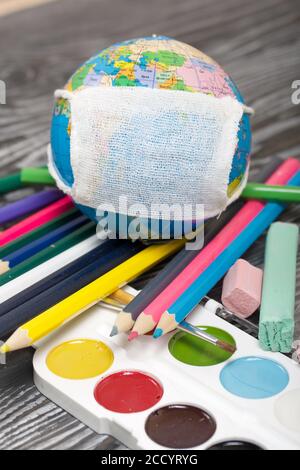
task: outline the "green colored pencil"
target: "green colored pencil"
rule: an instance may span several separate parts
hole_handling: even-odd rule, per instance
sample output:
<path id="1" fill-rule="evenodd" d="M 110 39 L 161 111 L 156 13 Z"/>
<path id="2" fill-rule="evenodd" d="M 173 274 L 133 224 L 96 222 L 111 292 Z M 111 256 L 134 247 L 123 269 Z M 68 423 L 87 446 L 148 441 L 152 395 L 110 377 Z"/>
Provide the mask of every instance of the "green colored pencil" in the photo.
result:
<path id="1" fill-rule="evenodd" d="M 17 172 L 7 176 L 3 177 L 0 178 L 0 194 L 2 194 L 19 189 L 23 186 L 22 182 L 21 181 L 21 172 Z"/>
<path id="2" fill-rule="evenodd" d="M 38 239 L 73 219 L 80 212 L 75 208 L 57 217 L 51 221 L 41 226 L 36 229 L 31 231 L 7 244 L 0 248 L 0 260 L 23 247 L 32 242 Z"/>
<path id="3" fill-rule="evenodd" d="M 300 186 L 277 186 L 267 185 L 256 183 L 248 183 L 242 193 L 242 197 L 252 199 L 261 199 L 273 201 L 284 202 L 288 202 L 293 203 L 300 202 Z"/>
<path id="4" fill-rule="evenodd" d="M 76 244 L 93 235 L 96 231 L 96 226 L 94 222 L 90 222 L 76 230 L 71 234 L 58 241 L 58 242 L 46 248 L 35 255 L 29 258 L 15 267 L 0 276 L 0 286 L 1 286 L 25 273 L 75 245 Z"/>
<path id="5" fill-rule="evenodd" d="M 55 181 L 54 180 L 50 174 L 47 168 L 44 168 L 40 167 L 38 168 L 25 168 L 21 170 L 21 182 L 24 184 L 34 184 L 51 185 L 55 185 Z"/>

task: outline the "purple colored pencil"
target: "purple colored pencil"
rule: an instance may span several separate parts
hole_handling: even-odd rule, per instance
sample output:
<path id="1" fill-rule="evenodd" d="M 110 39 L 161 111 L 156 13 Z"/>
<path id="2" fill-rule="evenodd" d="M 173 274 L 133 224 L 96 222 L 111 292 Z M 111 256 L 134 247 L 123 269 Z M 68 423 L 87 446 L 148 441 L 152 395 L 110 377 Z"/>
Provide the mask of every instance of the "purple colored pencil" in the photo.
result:
<path id="1" fill-rule="evenodd" d="M 21 217 L 25 216 L 46 206 L 56 201 L 63 197 L 63 193 L 57 189 L 49 189 L 34 194 L 26 197 L 16 202 L 8 204 L 0 208 L 0 224 L 5 224 Z"/>

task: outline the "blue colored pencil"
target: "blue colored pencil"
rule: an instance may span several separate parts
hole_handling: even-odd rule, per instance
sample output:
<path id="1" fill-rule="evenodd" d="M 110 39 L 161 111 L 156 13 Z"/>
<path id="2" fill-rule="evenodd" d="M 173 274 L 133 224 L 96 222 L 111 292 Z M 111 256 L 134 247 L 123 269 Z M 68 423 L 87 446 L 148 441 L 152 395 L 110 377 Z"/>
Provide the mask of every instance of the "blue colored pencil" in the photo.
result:
<path id="1" fill-rule="evenodd" d="M 21 248 L 6 256 L 0 261 L 0 274 L 4 273 L 32 256 L 71 233 L 89 221 L 86 216 L 81 215 L 68 222 L 60 227 L 37 239 Z"/>
<path id="2" fill-rule="evenodd" d="M 8 204 L 0 208 L 0 224 L 5 224 L 12 221 L 29 214 L 46 206 L 62 198 L 63 193 L 57 189 L 49 189 L 26 197 L 16 202 Z"/>
<path id="3" fill-rule="evenodd" d="M 255 218 L 241 233 L 218 257 L 189 287 L 170 307 L 162 316 L 153 335 L 155 339 L 175 329 L 198 304 L 201 300 L 227 272 L 237 259 L 239 259 L 246 251 L 284 210 L 286 205 L 278 203 L 268 203 L 260 213 Z M 288 182 L 288 186 L 300 184 L 300 170 Z"/>

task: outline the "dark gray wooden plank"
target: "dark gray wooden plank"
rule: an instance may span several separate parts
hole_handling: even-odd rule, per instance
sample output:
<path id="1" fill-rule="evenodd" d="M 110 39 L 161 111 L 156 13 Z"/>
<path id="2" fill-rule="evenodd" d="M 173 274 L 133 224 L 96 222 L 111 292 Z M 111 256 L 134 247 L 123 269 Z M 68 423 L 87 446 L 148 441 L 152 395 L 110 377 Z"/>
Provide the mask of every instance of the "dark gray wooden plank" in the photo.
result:
<path id="1" fill-rule="evenodd" d="M 151 0 L 64 0 L 0 18 L 0 79 L 7 82 L 7 105 L 0 107 L 0 175 L 23 166 L 39 164 L 46 162 L 45 146 L 48 142 L 53 90 L 64 84 L 70 74 L 88 57 L 113 42 L 154 33 L 169 35 L 198 47 L 216 59 L 232 76 L 245 96 L 248 104 L 255 107 L 256 113 L 253 119 L 253 154 L 251 172 L 253 178 L 273 155 L 300 157 L 300 106 L 293 105 L 291 99 L 291 83 L 300 78 L 300 39 L 299 35 L 300 7 L 298 0 L 225 0 Z M 96 434 L 42 396 L 33 385 L 29 354 L 24 352 L 20 359 L 16 360 L 18 372 L 8 376 L 0 365 L 0 449 L 103 449 L 122 448 L 113 438 Z M 262 265 L 264 244 L 262 237 L 247 254 L 247 258 L 258 265 Z M 281 219 L 298 222 L 300 218 L 299 208 L 292 206 Z M 298 270 L 297 309 L 297 333 L 300 337 L 300 270 Z M 9 195 L 10 200 L 19 197 L 21 193 Z"/>

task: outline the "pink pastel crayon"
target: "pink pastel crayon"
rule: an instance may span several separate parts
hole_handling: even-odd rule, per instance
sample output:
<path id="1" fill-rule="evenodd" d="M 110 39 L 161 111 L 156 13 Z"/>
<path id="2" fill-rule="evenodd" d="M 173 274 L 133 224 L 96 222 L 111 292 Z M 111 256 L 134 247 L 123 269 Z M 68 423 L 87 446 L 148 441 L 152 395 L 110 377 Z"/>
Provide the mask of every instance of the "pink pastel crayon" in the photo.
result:
<path id="1" fill-rule="evenodd" d="M 3 231 L 0 235 L 0 246 L 3 246 L 23 235 L 48 222 L 75 206 L 72 200 L 69 196 L 65 196 L 65 197 L 43 209 L 30 216 L 13 226 L 8 229 Z"/>
<path id="2" fill-rule="evenodd" d="M 162 315 L 176 300 L 198 277 L 230 244 L 241 232 L 259 213 L 264 208 L 265 204 L 259 201 L 254 200 L 246 203 L 242 208 L 219 233 L 193 260 L 144 310 L 139 316 L 129 337 L 130 340 L 139 335 L 145 334 L 153 329 L 159 321 Z M 266 184 L 273 185 L 278 185 L 285 184 L 300 168 L 300 162 L 296 159 L 290 158 L 283 162 L 277 170 L 267 179 Z"/>
<path id="3" fill-rule="evenodd" d="M 227 273 L 223 281 L 222 298 L 222 302 L 225 307 L 237 315 L 246 318 L 253 314 L 258 308 L 261 302 L 263 271 L 259 268 L 252 265 L 244 259 L 238 259 Z"/>

